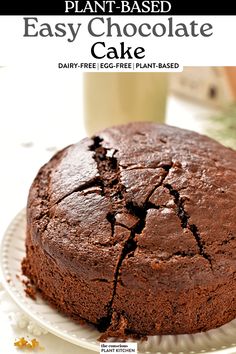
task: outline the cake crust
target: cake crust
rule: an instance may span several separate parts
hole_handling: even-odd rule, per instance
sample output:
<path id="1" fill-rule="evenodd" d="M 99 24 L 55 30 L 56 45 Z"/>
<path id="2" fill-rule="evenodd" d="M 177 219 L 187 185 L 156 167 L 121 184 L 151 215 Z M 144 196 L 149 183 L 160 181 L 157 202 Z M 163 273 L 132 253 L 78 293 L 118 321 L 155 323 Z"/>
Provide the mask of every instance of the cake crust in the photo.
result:
<path id="1" fill-rule="evenodd" d="M 27 223 L 26 256 L 22 263 L 23 271 L 49 301 L 66 314 L 78 320 L 84 320 L 95 325 L 104 332 L 103 339 L 113 336 L 195 333 L 220 326 L 236 317 L 236 152 L 202 135 L 173 127 L 151 123 L 132 123 L 127 125 L 106 129 L 91 139 L 86 139 L 59 152 L 39 171 L 30 189 L 27 208 Z"/>

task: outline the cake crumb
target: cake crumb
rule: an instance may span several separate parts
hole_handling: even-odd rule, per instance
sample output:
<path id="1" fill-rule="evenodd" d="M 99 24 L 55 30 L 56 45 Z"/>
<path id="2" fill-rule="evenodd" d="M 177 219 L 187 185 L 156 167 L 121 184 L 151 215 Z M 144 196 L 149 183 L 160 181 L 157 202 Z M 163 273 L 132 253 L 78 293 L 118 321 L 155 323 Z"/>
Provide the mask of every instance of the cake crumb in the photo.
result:
<path id="1" fill-rule="evenodd" d="M 34 288 L 29 280 L 22 280 L 22 282 L 25 286 L 25 289 L 24 290 L 27 296 L 34 300 L 36 300 L 36 291 L 35 286 Z"/>
<path id="2" fill-rule="evenodd" d="M 33 286 L 28 285 L 24 290 L 27 296 L 34 300 L 36 300 L 36 292 L 35 288 L 31 287 Z"/>
<path id="3" fill-rule="evenodd" d="M 36 289 L 33 285 L 29 279 L 22 279 L 22 277 L 18 274 L 16 274 L 16 278 L 22 282 L 22 283 L 25 287 L 25 289 L 24 290 L 27 296 L 34 300 L 36 300 Z"/>
<path id="4" fill-rule="evenodd" d="M 21 350 L 28 349 L 33 349 L 31 350 L 38 349 L 43 349 L 43 348 L 39 346 L 39 341 L 34 338 L 30 340 L 25 339 L 24 337 L 19 337 L 21 338 L 16 339 L 14 343 L 14 346 Z"/>

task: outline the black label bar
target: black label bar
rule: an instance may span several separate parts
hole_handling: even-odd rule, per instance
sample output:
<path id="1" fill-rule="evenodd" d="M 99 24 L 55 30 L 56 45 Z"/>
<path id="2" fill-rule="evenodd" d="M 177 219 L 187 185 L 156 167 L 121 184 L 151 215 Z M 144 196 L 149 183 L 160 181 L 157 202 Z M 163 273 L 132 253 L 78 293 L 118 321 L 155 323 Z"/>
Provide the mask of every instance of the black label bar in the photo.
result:
<path id="1" fill-rule="evenodd" d="M 78 15 L 83 16 L 110 15 L 108 16 L 117 15 L 137 15 L 141 16 L 156 15 L 225 15 L 236 15 L 236 0 L 212 1 L 207 0 L 203 2 L 198 0 L 162 0 L 158 1 L 154 0 L 144 0 L 140 1 L 130 0 L 89 0 L 19 0 L 15 3 L 8 0 L 0 0 L 0 15 Z"/>

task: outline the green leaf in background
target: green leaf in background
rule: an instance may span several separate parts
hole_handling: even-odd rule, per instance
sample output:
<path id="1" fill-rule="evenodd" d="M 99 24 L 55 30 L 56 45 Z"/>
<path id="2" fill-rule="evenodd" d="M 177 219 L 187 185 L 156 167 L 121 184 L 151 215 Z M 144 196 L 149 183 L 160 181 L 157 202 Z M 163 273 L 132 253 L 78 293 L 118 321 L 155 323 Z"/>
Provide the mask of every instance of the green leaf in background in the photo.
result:
<path id="1" fill-rule="evenodd" d="M 206 125 L 206 129 L 205 133 L 212 138 L 229 147 L 236 149 L 236 104 L 234 104 L 223 111 L 216 116 L 209 117 L 208 121 Z"/>

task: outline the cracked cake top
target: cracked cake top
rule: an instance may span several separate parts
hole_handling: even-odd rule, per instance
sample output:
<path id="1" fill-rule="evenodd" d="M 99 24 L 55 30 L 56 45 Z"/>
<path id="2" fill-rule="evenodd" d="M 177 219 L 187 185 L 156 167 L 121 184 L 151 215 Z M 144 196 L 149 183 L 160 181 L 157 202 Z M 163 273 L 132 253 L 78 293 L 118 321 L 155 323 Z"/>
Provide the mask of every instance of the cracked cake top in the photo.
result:
<path id="1" fill-rule="evenodd" d="M 90 281 L 102 280 L 106 282 L 116 282 L 122 271 L 122 282 L 142 287 L 142 281 L 136 282 L 136 278 L 150 279 L 150 286 L 157 286 L 157 271 L 159 288 L 170 285 L 169 277 L 173 286 L 184 287 L 214 281 L 215 277 L 235 273 L 236 267 L 236 152 L 223 146 L 208 138 L 193 132 L 168 126 L 151 123 L 134 123 L 107 129 L 91 139 L 87 138 L 76 144 L 68 147 L 55 155 L 39 172 L 31 188 L 28 203 L 28 218 L 35 226 L 34 241 L 40 243 L 47 253 L 78 274 L 85 274 Z"/>

